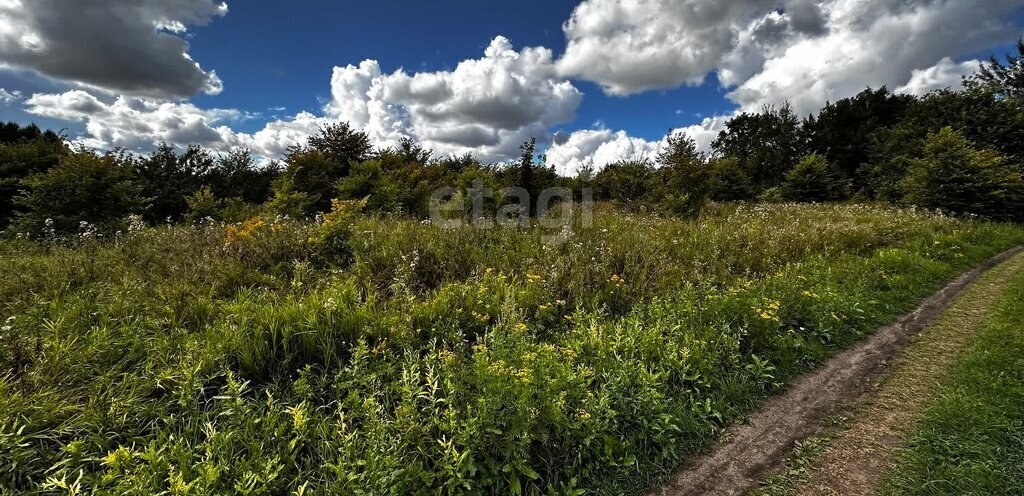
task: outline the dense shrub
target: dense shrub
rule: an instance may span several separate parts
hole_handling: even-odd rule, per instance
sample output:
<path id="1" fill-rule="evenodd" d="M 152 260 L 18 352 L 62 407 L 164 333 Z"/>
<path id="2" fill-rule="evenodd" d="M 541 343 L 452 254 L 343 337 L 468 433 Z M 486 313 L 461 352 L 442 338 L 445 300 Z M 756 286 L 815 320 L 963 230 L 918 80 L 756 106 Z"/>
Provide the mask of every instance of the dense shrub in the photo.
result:
<path id="1" fill-rule="evenodd" d="M 609 165 L 594 176 L 594 195 L 599 199 L 613 201 L 625 205 L 635 206 L 649 199 L 654 187 L 654 168 L 652 163 L 647 160 L 626 160 Z"/>
<path id="2" fill-rule="evenodd" d="M 272 183 L 279 173 L 278 164 L 274 163 L 260 165 L 254 159 L 251 152 L 245 149 L 239 149 L 217 158 L 213 166 L 207 173 L 203 179 L 204 186 L 210 188 L 217 198 L 224 200 L 237 199 L 249 204 L 261 204 L 269 200 L 272 195 Z"/>
<path id="3" fill-rule="evenodd" d="M 51 132 L 41 132 L 38 127 L 30 126 L 24 128 L 12 123 L 0 126 L 0 230 L 4 229 L 14 217 L 19 208 L 14 199 L 23 192 L 22 181 L 31 175 L 45 172 L 57 165 L 60 157 L 69 151 L 61 137 Z"/>
<path id="4" fill-rule="evenodd" d="M 786 176 L 785 182 L 781 186 L 780 192 L 783 199 L 791 201 L 804 201 L 815 202 L 838 201 L 849 198 L 851 189 L 849 181 L 841 170 L 826 160 L 823 156 L 812 154 L 801 160 Z"/>
<path id="5" fill-rule="evenodd" d="M 186 215 L 186 220 L 190 222 L 201 222 L 207 220 L 221 220 L 222 216 L 223 203 L 215 196 L 210 188 L 204 187 L 186 198 L 186 203 L 188 207 L 188 211 Z"/>
<path id="6" fill-rule="evenodd" d="M 303 216 L 311 215 L 329 210 L 330 200 L 335 197 L 336 182 L 347 174 L 349 167 L 347 163 L 343 165 L 329 159 L 327 155 L 318 150 L 295 149 L 291 151 L 285 159 L 285 167 L 280 177 L 276 180 L 274 185 L 275 199 L 297 194 L 309 199 L 302 212 Z"/>
<path id="7" fill-rule="evenodd" d="M 331 264 L 340 265 L 349 262 L 352 256 L 352 239 L 355 234 L 355 224 L 358 214 L 364 210 L 368 200 L 365 198 L 359 201 L 346 201 L 336 200 L 332 201 L 332 208 L 330 212 L 324 215 L 315 238 L 315 243 L 319 250 L 321 258 Z"/>
<path id="8" fill-rule="evenodd" d="M 991 150 L 975 150 L 962 134 L 949 128 L 945 128 L 925 139 L 923 158 L 910 161 L 906 176 L 902 183 L 907 202 L 929 208 L 939 208 L 959 213 L 973 214 L 997 218 L 1021 219 L 1024 214 L 1024 182 L 1019 165 L 1008 163 L 1006 158 Z"/>
<path id="9" fill-rule="evenodd" d="M 352 165 L 350 175 L 336 182 L 337 197 L 347 199 L 367 198 L 367 208 L 372 211 L 379 212 L 396 212 L 402 209 L 401 199 L 404 193 L 400 190 L 400 183 L 385 170 L 381 162 L 376 160 L 372 160 Z"/>
<path id="10" fill-rule="evenodd" d="M 151 222 L 181 221 L 188 210 L 187 198 L 202 188 L 204 176 L 214 167 L 214 158 L 201 147 L 191 146 L 181 155 L 170 145 L 162 144 L 151 155 L 133 160 L 135 169 L 134 176 L 143 196 L 147 199 L 145 218 Z"/>
<path id="11" fill-rule="evenodd" d="M 131 167 L 121 156 L 113 154 L 101 155 L 86 151 L 79 151 L 61 156 L 58 165 L 45 172 L 31 176 L 23 181 L 25 191 L 15 200 L 25 209 L 17 216 L 15 230 L 39 235 L 45 232 L 78 233 L 82 227 L 82 223 L 87 223 L 103 232 L 111 234 L 122 226 L 122 222 L 128 215 L 141 212 L 144 204 L 140 189 L 135 183 Z"/>
<path id="12" fill-rule="evenodd" d="M 730 157 L 720 157 L 710 161 L 708 166 L 710 176 L 708 182 L 709 195 L 712 200 L 723 202 L 730 201 L 744 201 L 754 199 L 754 190 L 749 178 L 737 159 Z"/>
<path id="13" fill-rule="evenodd" d="M 709 183 L 710 179 L 709 165 L 706 155 L 698 151 L 697 143 L 691 138 L 682 134 L 676 134 L 668 137 L 664 148 L 657 157 L 660 194 L 662 201 L 671 212 L 683 217 L 695 217 L 702 211 L 710 195 Z"/>
<path id="14" fill-rule="evenodd" d="M 303 215 L 311 215 L 330 210 L 331 200 L 337 196 L 337 182 L 349 176 L 353 165 L 368 159 L 372 150 L 368 136 L 351 128 L 346 122 L 324 126 L 318 134 L 310 137 L 307 146 L 295 147 L 291 148 L 284 160 L 284 167 L 273 188 L 276 199 L 297 198 L 296 194 L 303 195 L 309 202 L 303 206 Z M 289 208 L 297 206 L 295 202 L 290 202 Z"/>

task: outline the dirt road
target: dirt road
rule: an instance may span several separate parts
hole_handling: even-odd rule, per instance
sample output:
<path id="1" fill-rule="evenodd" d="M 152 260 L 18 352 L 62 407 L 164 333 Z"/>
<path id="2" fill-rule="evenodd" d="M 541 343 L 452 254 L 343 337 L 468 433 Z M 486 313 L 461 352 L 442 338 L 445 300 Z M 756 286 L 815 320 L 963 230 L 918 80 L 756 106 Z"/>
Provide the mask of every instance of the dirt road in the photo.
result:
<path id="1" fill-rule="evenodd" d="M 959 295 L 991 269 L 1000 266 L 996 271 L 1017 270 L 1024 264 L 1024 257 L 1015 257 L 1023 248 L 1017 248 L 996 256 L 954 281 L 926 300 L 914 311 L 841 353 L 818 369 L 796 380 L 785 393 L 772 399 L 750 417 L 749 423 L 730 428 L 728 439 L 709 454 L 695 459 L 683 467 L 663 485 L 651 492 L 651 496 L 720 495 L 741 494 L 756 486 L 764 473 L 780 466 L 794 443 L 820 431 L 822 420 L 829 415 L 860 403 L 875 391 L 875 385 L 913 337 L 932 324 L 954 303 Z M 839 494 L 831 490 L 840 486 L 843 494 L 861 494 L 849 492 L 855 488 L 842 484 L 870 484 L 875 468 L 839 476 L 841 464 L 863 463 L 872 467 L 876 465 L 872 458 L 882 456 L 879 451 L 852 444 L 847 448 L 827 454 L 822 465 L 821 475 L 805 488 L 808 494 Z M 895 415 L 884 422 L 899 425 L 908 422 L 907 418 Z M 874 437 L 885 438 L 889 436 L 884 429 L 872 433 Z M 879 409 L 893 409 L 895 404 L 879 403 Z M 902 439 L 897 437 L 883 444 L 887 446 Z"/>

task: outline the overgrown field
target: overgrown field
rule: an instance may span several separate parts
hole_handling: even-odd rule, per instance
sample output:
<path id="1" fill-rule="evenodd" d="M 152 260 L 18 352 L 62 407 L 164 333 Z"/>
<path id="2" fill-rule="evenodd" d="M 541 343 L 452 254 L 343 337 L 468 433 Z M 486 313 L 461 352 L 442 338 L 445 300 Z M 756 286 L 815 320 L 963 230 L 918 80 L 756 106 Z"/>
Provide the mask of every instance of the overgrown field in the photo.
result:
<path id="1" fill-rule="evenodd" d="M 576 227 L 563 244 L 544 244 L 544 228 L 454 229 L 396 218 L 353 216 L 308 223 L 264 219 L 228 226 L 136 228 L 104 241 L 89 234 L 59 243 L 0 241 L 0 433 L 0 487 L 11 494 L 28 491 L 123 494 L 571 494 L 635 492 L 710 441 L 788 379 L 913 306 L 956 274 L 1024 240 L 1022 228 L 879 206 L 716 206 L 695 222 L 599 209 L 591 228 Z"/>

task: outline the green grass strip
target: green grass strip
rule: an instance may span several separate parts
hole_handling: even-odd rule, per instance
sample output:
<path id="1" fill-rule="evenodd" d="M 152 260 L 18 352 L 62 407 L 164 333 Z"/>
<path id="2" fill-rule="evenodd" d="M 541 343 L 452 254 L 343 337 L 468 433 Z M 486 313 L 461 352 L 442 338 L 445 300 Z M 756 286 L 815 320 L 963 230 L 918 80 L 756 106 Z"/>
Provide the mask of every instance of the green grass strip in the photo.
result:
<path id="1" fill-rule="evenodd" d="M 941 393 L 929 408 L 884 486 L 882 494 L 933 495 L 945 494 L 956 495 L 1024 495 L 1024 274 L 1019 274 L 1002 298 L 995 313 L 984 324 L 970 349 L 957 361 Z"/>

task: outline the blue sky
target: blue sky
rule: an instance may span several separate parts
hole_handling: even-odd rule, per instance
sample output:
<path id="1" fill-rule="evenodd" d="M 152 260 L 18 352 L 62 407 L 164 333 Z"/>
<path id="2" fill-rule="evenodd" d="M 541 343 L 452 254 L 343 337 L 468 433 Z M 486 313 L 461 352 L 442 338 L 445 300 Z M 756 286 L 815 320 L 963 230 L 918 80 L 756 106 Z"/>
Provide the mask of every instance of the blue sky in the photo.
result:
<path id="1" fill-rule="evenodd" d="M 330 0 L 307 0 L 301 10 L 275 0 L 252 0 L 230 3 L 230 13 L 207 26 L 193 28 L 188 38 L 192 57 L 218 73 L 226 88 L 220 95 L 196 95 L 191 101 L 202 107 L 234 108 L 270 117 L 305 110 L 315 113 L 330 96 L 329 79 L 334 65 L 357 64 L 366 59 L 377 59 L 384 70 L 430 71 L 451 70 L 459 61 L 478 57 L 496 35 L 506 36 L 517 46 L 545 46 L 560 54 L 566 45 L 562 25 L 579 2 L 562 0 L 505 3 L 456 0 L 434 3 L 407 0 L 372 2 L 356 7 Z M 622 97 L 605 95 L 597 84 L 581 80 L 575 84 L 585 95 L 585 105 L 581 105 L 573 122 L 555 127 L 556 131 L 592 127 L 596 122 L 615 129 L 629 129 L 634 135 L 652 140 L 662 138 L 669 130 L 699 122 L 701 117 L 733 109 L 716 84 L 662 90 Z M 31 74 L 0 71 L 0 87 L 29 94 L 35 91 L 53 91 L 57 86 Z M 80 130 L 83 126 L 29 114 L 14 106 L 0 107 L 0 119 Z M 237 129 L 252 132 L 261 128 L 266 119 L 253 119 L 236 123 Z"/>
<path id="2" fill-rule="evenodd" d="M 431 3 L 405 0 L 361 3 L 312 0 L 302 2 L 193 0 L 14 0 L 0 4 L 0 119 L 66 130 L 71 137 L 96 148 L 122 147 L 144 151 L 162 140 L 183 146 L 192 141 L 218 151 L 245 146 L 270 159 L 326 122 L 346 120 L 366 130 L 382 147 L 401 137 L 413 137 L 444 153 L 472 152 L 492 161 L 507 158 L 523 138 L 537 134 L 562 172 L 570 173 L 581 165 L 653 153 L 667 132 L 687 132 L 705 146 L 734 112 L 790 100 L 800 113 L 811 113 L 825 102 L 884 84 L 895 90 L 918 94 L 941 87 L 953 87 L 977 66 L 973 60 L 1004 51 L 1022 31 L 1024 0 L 749 0 L 741 3 L 712 0 L 616 0 L 493 2 L 458 0 Z"/>
<path id="3" fill-rule="evenodd" d="M 253 0 L 231 5 L 231 13 L 210 26 L 195 31 L 190 52 L 205 65 L 215 69 L 225 82 L 225 92 L 216 96 L 200 96 L 194 100 L 202 105 L 244 109 L 255 113 L 285 106 L 291 112 L 302 110 L 315 111 L 330 97 L 328 83 L 332 67 L 376 59 L 387 73 L 402 68 L 409 72 L 450 70 L 461 60 L 479 57 L 494 36 L 504 35 L 516 46 L 546 46 L 560 56 L 566 41 L 561 27 L 578 2 L 562 0 L 518 2 L 487 2 L 460 0 L 425 2 L 407 0 L 372 2 L 354 8 L 346 3 L 326 0 L 309 0 L 299 12 L 278 1 Z M 589 127 L 598 121 L 613 129 L 628 129 L 639 137 L 660 139 L 669 129 L 697 123 L 701 116 L 729 110 L 735 106 L 726 100 L 716 84 L 670 89 L 623 97 L 607 97 L 596 84 L 584 81 L 576 83 L 586 99 L 574 121 L 559 128 Z M 243 128 L 255 130 L 260 122 L 248 122 Z"/>

